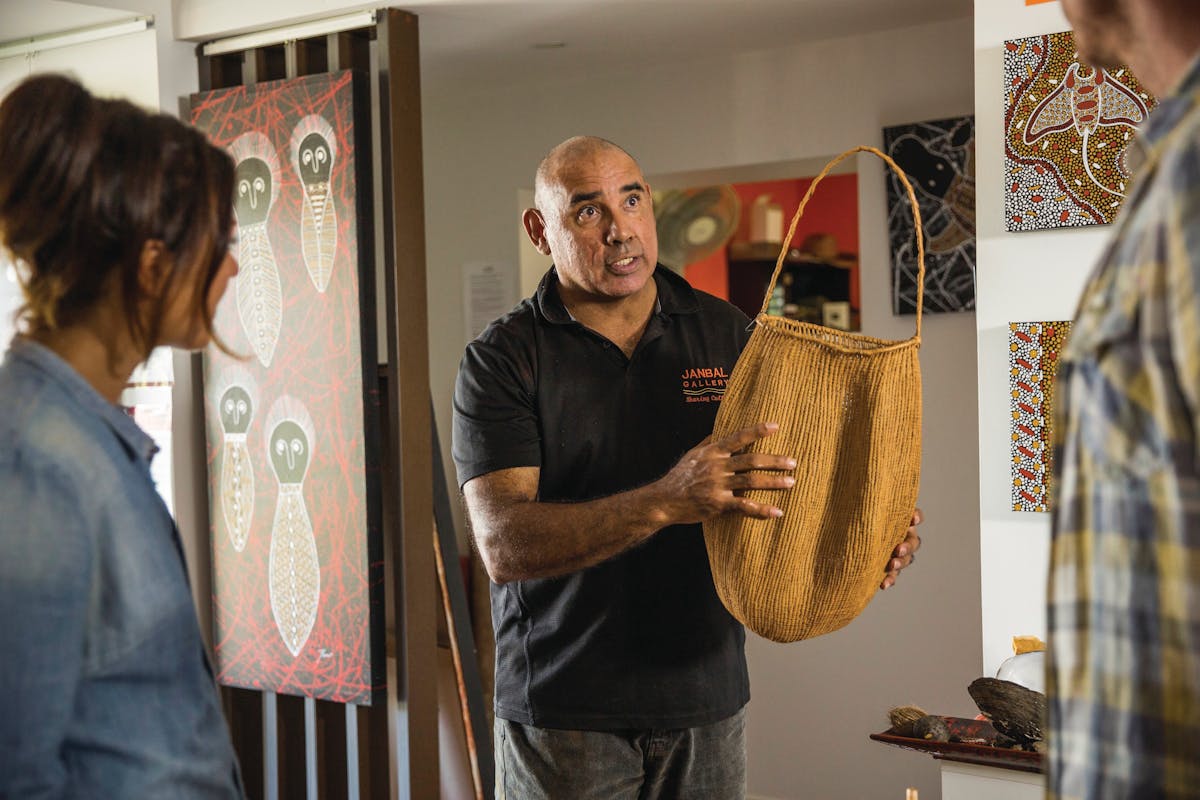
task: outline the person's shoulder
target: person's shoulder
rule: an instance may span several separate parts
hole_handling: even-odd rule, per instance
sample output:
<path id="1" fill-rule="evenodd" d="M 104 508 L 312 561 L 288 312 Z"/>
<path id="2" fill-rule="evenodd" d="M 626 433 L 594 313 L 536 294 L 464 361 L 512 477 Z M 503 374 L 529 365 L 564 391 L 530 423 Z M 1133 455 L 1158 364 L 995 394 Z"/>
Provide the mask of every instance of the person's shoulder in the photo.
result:
<path id="1" fill-rule="evenodd" d="M 531 340 L 537 321 L 536 301 L 532 298 L 526 298 L 507 313 L 488 324 L 469 345 L 501 346 Z"/>
<path id="2" fill-rule="evenodd" d="M 95 434 L 86 423 L 84 414 L 50 377 L 34 370 L 22 369 L 9 362 L 0 367 L 0 402 L 7 411 L 0 418 L 0 469 L 40 474 L 58 481 L 77 483 L 86 482 L 88 474 L 96 472 L 98 456 L 102 458 Z"/>
<path id="3" fill-rule="evenodd" d="M 466 374 L 476 376 L 493 372 L 531 375 L 537 358 L 539 316 L 535 299 L 527 298 L 510 311 L 488 325 L 466 346 L 460 366 L 460 379 Z"/>
<path id="4" fill-rule="evenodd" d="M 1171 141 L 1164 146 L 1156 172 L 1152 179 L 1151 189 L 1158 193 L 1158 198 L 1171 210 L 1166 219 L 1173 219 L 1187 226 L 1194 225 L 1197 209 L 1200 205 L 1200 197 L 1194 189 L 1200 182 L 1200 113 L 1191 113 L 1170 135 Z"/>
<path id="5" fill-rule="evenodd" d="M 1160 170 L 1178 181 L 1188 181 L 1195 177 L 1195 170 L 1200 169 L 1200 114 L 1194 110 L 1178 121 L 1176 125 L 1165 137 L 1170 140 L 1162 147 Z M 1188 175 L 1179 175 L 1176 171 L 1181 169 L 1193 171 Z"/>
<path id="6" fill-rule="evenodd" d="M 0 400 L 6 411 L 0 418 L 0 454 L 10 453 L 26 442 L 36 442 L 35 429 L 39 429 L 61 414 L 61 404 L 48 377 L 9 358 L 0 367 Z"/>
<path id="7" fill-rule="evenodd" d="M 750 319 L 743 311 L 726 300 L 701 290 L 693 288 L 699 305 L 700 311 L 706 318 L 727 321 L 745 326 L 749 324 Z"/>

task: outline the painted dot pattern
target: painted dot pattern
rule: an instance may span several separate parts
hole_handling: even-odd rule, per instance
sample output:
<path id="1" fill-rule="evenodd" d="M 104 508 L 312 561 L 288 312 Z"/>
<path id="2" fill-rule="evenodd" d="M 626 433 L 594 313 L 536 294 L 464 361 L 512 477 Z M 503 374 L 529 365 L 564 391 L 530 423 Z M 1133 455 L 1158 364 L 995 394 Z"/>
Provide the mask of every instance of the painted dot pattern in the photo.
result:
<path id="1" fill-rule="evenodd" d="M 1126 68 L 1095 72 L 1079 61 L 1071 31 L 1006 41 L 1004 55 L 1005 109 L 1005 214 L 1007 230 L 1022 231 L 1107 224 L 1117 217 L 1130 181 L 1127 152 L 1137 127 L 1156 102 Z"/>
<path id="2" fill-rule="evenodd" d="M 1059 356 L 1071 328 L 1070 321 L 1014 322 L 1009 325 L 1009 377 L 1011 420 L 1011 454 L 1012 510 L 1017 511 L 1048 512 L 1048 481 L 1052 471 L 1052 419 L 1054 379 L 1057 369 Z"/>

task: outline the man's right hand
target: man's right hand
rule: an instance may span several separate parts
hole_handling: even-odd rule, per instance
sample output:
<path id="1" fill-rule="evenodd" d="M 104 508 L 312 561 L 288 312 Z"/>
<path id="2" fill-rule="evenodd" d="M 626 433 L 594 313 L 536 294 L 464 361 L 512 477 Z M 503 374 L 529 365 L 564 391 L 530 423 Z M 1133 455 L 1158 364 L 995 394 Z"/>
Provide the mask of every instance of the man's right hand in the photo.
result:
<path id="1" fill-rule="evenodd" d="M 796 479 L 788 473 L 796 467 L 796 460 L 789 456 L 763 453 L 747 453 L 741 452 L 751 444 L 776 432 L 779 425 L 768 421 L 729 434 L 714 442 L 710 437 L 685 454 L 679 461 L 653 488 L 661 493 L 669 517 L 674 524 L 700 522 L 727 512 L 735 512 L 757 518 L 779 517 L 783 512 L 776 506 L 754 502 L 741 495 L 744 491 L 753 489 L 780 490 L 791 488 Z"/>

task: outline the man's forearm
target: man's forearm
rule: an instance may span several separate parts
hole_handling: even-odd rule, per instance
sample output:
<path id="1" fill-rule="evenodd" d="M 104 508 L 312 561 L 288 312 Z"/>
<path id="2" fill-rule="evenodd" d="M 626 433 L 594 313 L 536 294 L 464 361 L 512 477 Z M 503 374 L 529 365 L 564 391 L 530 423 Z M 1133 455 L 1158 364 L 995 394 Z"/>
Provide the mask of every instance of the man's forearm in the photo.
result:
<path id="1" fill-rule="evenodd" d="M 661 492 L 651 485 L 590 501 L 571 503 L 552 503 L 536 501 L 489 503 L 471 515 L 473 532 L 491 579 L 498 583 L 563 575 L 598 564 L 644 541 L 662 528 L 674 523 Z"/>
<path id="2" fill-rule="evenodd" d="M 795 459 L 788 455 L 743 452 L 749 445 L 779 429 L 775 423 L 761 423 L 730 434 L 717 441 L 705 440 L 684 454 L 668 473 L 649 485 L 603 498 L 577 503 L 538 502 L 539 467 L 518 467 L 500 470 L 470 479 L 462 486 L 476 541 L 491 579 L 499 583 L 562 575 L 598 564 L 638 544 L 668 525 L 700 522 L 723 513 L 737 513 L 760 518 L 778 517 L 783 513 L 777 506 L 743 496 L 748 489 L 785 490 L 794 484 Z"/>

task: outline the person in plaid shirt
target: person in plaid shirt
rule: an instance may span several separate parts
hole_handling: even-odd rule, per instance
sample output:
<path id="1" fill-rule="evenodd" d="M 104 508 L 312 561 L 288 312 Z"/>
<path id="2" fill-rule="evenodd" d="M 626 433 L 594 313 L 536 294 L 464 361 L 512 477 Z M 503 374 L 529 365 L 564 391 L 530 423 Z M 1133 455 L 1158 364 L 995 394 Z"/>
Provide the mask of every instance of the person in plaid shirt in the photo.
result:
<path id="1" fill-rule="evenodd" d="M 1200 58 L 1200 0 L 1063 0 L 1081 59 L 1100 68 L 1126 64 L 1161 101 L 1125 154 L 1133 175 L 1113 239 L 1082 294 L 1070 339 L 1061 357 L 1056 386 L 1052 542 L 1048 597 L 1048 798 L 1200 798 Z"/>

